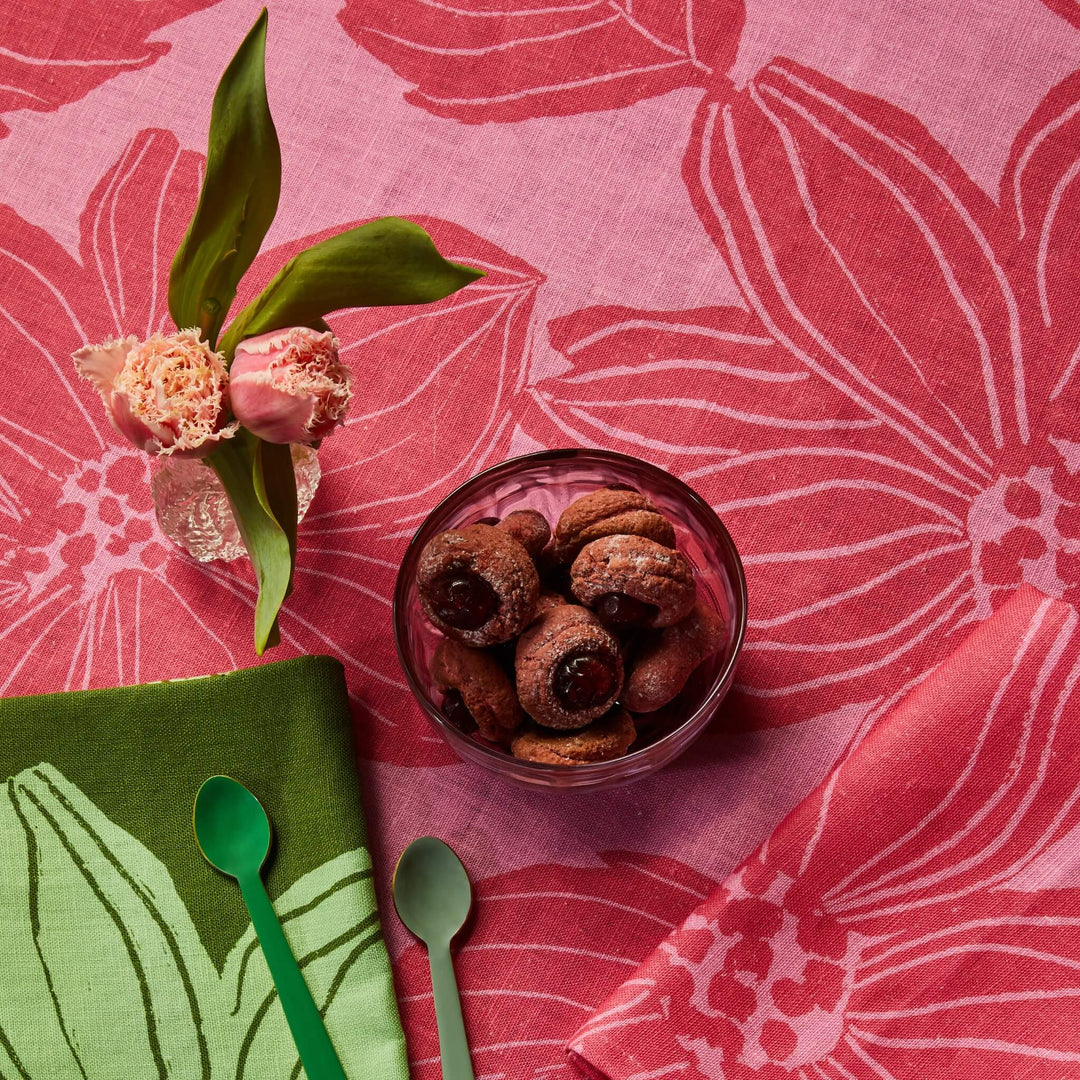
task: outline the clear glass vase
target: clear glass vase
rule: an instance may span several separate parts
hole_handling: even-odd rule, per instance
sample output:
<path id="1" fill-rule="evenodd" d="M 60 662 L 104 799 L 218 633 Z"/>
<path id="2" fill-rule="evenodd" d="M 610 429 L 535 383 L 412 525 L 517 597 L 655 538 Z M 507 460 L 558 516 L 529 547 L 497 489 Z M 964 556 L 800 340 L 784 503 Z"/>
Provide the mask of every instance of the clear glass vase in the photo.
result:
<path id="1" fill-rule="evenodd" d="M 221 481 L 211 467 L 199 459 L 159 458 L 150 485 L 158 524 L 164 534 L 198 561 L 232 560 L 245 555 L 246 551 Z M 316 450 L 304 445 L 294 444 L 291 448 L 298 498 L 298 521 L 302 521 L 318 488 L 321 472 Z"/>

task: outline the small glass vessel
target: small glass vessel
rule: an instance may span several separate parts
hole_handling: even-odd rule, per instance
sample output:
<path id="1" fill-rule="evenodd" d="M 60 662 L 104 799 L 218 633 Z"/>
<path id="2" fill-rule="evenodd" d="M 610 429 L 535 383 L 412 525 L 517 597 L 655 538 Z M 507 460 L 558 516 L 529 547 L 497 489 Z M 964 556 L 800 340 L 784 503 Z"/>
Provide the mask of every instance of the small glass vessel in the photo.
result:
<path id="1" fill-rule="evenodd" d="M 150 484 L 157 521 L 163 533 L 197 560 L 203 562 L 219 559 L 227 561 L 246 555 L 245 547 L 229 505 L 223 485 L 214 470 L 201 459 L 160 458 Z M 321 472 L 316 451 L 309 446 L 294 444 L 291 449 L 298 499 L 298 521 L 302 521 L 318 488 Z"/>

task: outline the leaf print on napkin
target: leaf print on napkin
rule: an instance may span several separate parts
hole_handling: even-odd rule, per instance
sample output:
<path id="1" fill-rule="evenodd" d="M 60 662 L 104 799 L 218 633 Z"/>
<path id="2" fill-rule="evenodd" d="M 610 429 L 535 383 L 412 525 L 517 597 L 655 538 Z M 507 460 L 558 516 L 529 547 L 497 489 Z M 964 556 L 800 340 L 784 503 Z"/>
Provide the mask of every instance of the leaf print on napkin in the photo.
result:
<path id="1" fill-rule="evenodd" d="M 406 1070 L 402 1045 L 390 1036 L 396 1024 L 396 1002 L 386 969 L 387 961 L 376 905 L 370 860 L 363 850 L 343 854 L 305 875 L 275 902 L 276 911 L 347 1073 L 368 1076 L 405 1076 Z M 249 927 L 227 958 L 221 981 L 233 997 L 227 1008 L 241 1036 L 229 1077 L 239 1080 L 261 1080 L 272 1075 L 294 1080 L 300 1075 L 300 1062 L 253 929 Z M 350 1058 L 349 1049 L 363 1045 L 363 1058 L 355 1051 Z M 381 1024 L 385 1037 L 380 1041 L 373 1037 Z"/>
<path id="2" fill-rule="evenodd" d="M 161 27 L 218 2 L 214 0 L 112 0 L 108 3 L 82 5 L 76 13 L 59 19 L 53 5 L 40 3 L 0 6 L 0 114 L 17 110 L 50 111 L 83 97 L 102 83 L 122 73 L 149 66 L 170 50 L 170 43 L 146 39 Z M 10 132 L 0 120 L 0 139 Z"/>
<path id="3" fill-rule="evenodd" d="M 210 1078 L 211 1041 L 218 1030 L 204 1021 L 215 1005 L 208 994 L 218 978 L 163 865 L 135 840 L 114 825 L 56 770 L 43 764 L 9 779 L 0 802 L 0 849 L 6 854 L 0 882 L 0 947 L 8 990 L 18 994 L 0 1013 L 1 1040 L 16 1073 L 37 1079 L 115 1075 L 118 1031 L 124 1030 L 125 1063 L 131 1076 Z M 168 1063 L 184 1063 L 176 1071 Z"/>
<path id="4" fill-rule="evenodd" d="M 0 848 L 6 859 L 0 881 L 0 948 L 6 977 L 0 1000 L 0 1070 L 28 1080 L 104 1080 L 121 1074 L 156 1080 L 256 1080 L 267 1075 L 299 1076 L 298 1056 L 252 929 L 248 927 L 218 975 L 164 866 L 144 845 L 113 823 L 53 766 L 43 763 L 9 779 L 0 799 Z M 404 1063 L 366 851 L 358 850 L 341 855 L 306 874 L 279 897 L 274 904 L 344 1064 L 360 1076 L 360 1061 L 377 1062 L 379 1075 L 404 1075 Z"/>
<path id="5" fill-rule="evenodd" d="M 467 123 L 504 122 L 617 108 L 684 86 L 701 85 L 726 73 L 734 60 L 745 15 L 742 0 L 688 0 L 634 4 L 627 0 L 555 0 L 547 3 L 522 4 L 519 0 L 456 0 L 452 3 L 410 0 L 389 4 L 376 0 L 348 0 L 337 17 L 348 35 L 416 87 L 405 95 L 406 100 L 434 114 Z"/>

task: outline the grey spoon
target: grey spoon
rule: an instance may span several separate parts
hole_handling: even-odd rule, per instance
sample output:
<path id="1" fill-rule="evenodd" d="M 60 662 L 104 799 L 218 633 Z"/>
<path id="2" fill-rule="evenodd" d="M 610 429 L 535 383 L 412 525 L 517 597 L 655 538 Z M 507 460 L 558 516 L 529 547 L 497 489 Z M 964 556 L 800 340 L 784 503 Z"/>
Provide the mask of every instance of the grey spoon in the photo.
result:
<path id="1" fill-rule="evenodd" d="M 460 999 L 450 953 L 450 942 L 463 926 L 471 909 L 472 891 L 467 872 L 457 855 L 442 841 L 433 837 L 422 837 L 408 846 L 399 859 L 393 876 L 393 897 L 396 910 L 404 925 L 426 945 L 429 957 L 443 1080 L 475 1080 L 462 1015 Z"/>

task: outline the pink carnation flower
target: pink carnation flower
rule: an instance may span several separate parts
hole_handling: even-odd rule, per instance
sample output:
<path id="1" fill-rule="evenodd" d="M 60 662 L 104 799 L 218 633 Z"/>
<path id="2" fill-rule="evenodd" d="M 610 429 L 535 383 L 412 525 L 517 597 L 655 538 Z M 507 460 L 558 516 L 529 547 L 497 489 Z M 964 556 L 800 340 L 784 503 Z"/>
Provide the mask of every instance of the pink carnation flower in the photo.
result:
<path id="1" fill-rule="evenodd" d="M 228 412 L 228 375 L 221 356 L 200 339 L 197 329 L 186 329 L 167 336 L 157 332 L 142 343 L 134 336 L 85 347 L 72 354 L 79 374 L 94 384 L 100 394 L 114 427 L 140 449 L 152 454 L 203 457 L 213 451 L 222 439 L 234 436 L 238 424 L 224 422 Z"/>
<path id="2" fill-rule="evenodd" d="M 338 360 L 338 340 L 329 332 L 319 332 L 303 326 L 274 331 L 242 341 L 237 347 L 231 369 L 231 396 L 233 412 L 242 425 L 264 440 L 274 443 L 308 443 L 326 437 L 344 418 L 351 396 L 349 369 Z"/>

